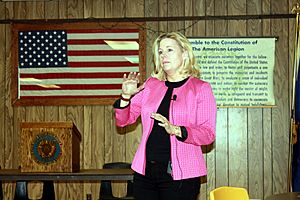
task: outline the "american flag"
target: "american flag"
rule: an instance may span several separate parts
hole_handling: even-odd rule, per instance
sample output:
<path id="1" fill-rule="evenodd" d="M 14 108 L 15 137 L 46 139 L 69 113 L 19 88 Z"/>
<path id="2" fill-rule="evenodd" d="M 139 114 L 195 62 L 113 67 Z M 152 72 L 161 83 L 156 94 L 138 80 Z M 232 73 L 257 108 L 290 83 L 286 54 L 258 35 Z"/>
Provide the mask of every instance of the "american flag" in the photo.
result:
<path id="1" fill-rule="evenodd" d="M 119 96 L 121 92 L 121 84 L 124 73 L 133 72 L 139 72 L 139 29 L 113 29 L 109 30 L 103 29 L 80 29 L 76 30 L 44 30 L 18 31 L 18 99 L 43 98 L 109 98 Z"/>

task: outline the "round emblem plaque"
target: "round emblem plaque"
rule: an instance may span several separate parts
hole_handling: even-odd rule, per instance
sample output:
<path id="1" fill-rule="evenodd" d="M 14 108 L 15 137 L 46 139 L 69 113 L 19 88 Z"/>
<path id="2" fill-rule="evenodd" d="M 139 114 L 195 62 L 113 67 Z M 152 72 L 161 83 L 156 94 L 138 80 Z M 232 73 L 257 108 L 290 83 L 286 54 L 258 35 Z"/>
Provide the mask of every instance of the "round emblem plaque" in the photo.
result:
<path id="1" fill-rule="evenodd" d="M 41 134 L 37 136 L 33 142 L 32 146 L 32 150 L 31 153 L 33 158 L 39 163 L 45 164 L 49 164 L 54 162 L 60 157 L 61 153 L 61 146 L 59 141 L 57 137 L 49 133 L 44 133 L 46 134 Z"/>

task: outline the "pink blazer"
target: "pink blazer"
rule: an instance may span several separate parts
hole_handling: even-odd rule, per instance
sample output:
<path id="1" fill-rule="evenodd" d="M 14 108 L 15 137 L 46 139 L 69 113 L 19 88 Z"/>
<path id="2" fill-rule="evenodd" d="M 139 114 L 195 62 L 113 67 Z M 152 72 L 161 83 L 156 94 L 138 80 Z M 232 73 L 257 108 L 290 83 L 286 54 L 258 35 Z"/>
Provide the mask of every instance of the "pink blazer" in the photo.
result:
<path id="1" fill-rule="evenodd" d="M 170 136 L 171 146 L 172 175 L 174 180 L 178 180 L 202 176 L 207 174 L 205 161 L 202 153 L 201 146 L 211 144 L 215 139 L 216 109 L 216 104 L 210 84 L 194 77 L 190 77 L 184 85 L 178 88 L 174 88 L 173 95 L 177 96 L 176 100 L 171 101 L 169 119 L 172 124 L 179 126 L 183 126 L 187 129 L 188 135 L 187 139 L 183 142 L 177 140 L 175 136 Z M 122 127 L 136 122 L 137 118 L 141 115 L 142 127 L 142 137 L 132 163 L 132 169 L 138 173 L 145 175 L 146 160 L 145 151 L 147 140 L 152 129 L 154 120 L 150 117 L 151 113 L 156 112 L 166 92 L 167 88 L 164 82 L 150 76 L 145 83 L 145 88 L 133 97 L 129 106 L 125 108 L 115 108 L 116 120 L 116 125 Z"/>

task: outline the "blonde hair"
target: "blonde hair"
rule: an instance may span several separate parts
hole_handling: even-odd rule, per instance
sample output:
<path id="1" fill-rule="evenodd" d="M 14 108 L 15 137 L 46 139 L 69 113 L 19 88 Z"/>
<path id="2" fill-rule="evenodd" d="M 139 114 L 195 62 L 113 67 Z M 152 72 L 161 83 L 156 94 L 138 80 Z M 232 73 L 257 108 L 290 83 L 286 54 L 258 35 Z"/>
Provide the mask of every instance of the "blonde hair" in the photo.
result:
<path id="1" fill-rule="evenodd" d="M 168 33 L 164 33 L 159 36 L 154 42 L 152 49 L 154 66 L 154 69 L 151 75 L 154 77 L 158 78 L 160 80 L 166 80 L 166 75 L 162 67 L 162 63 L 160 62 L 159 49 L 160 43 L 163 39 L 168 38 L 175 40 L 183 51 L 186 51 L 188 55 L 187 59 L 184 59 L 184 63 L 183 68 L 181 72 L 184 77 L 192 76 L 197 77 L 201 76 L 200 75 L 200 70 L 199 68 L 195 66 L 195 57 L 192 48 L 191 44 L 185 36 L 179 32 L 172 32 Z"/>

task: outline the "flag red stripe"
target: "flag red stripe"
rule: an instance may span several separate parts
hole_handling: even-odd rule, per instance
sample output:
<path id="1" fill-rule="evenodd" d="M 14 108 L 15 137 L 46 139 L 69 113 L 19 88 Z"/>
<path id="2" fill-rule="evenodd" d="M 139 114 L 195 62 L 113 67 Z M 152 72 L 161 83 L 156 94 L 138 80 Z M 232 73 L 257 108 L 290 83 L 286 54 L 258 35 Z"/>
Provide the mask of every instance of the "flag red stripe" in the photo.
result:
<path id="1" fill-rule="evenodd" d="M 68 62 L 68 65 L 71 67 L 135 67 L 133 66 L 137 67 L 137 63 L 125 62 Z"/>
<path id="2" fill-rule="evenodd" d="M 85 45 L 92 44 L 104 44 L 108 45 L 107 44 L 104 39 L 69 39 L 67 42 L 68 45 L 79 45 L 83 44 L 83 45 L 87 44 Z M 138 42 L 140 40 L 136 39 L 108 39 L 106 40 L 113 41 L 134 41 Z"/>
<path id="3" fill-rule="evenodd" d="M 86 78 L 122 78 L 125 72 L 107 73 L 105 72 L 101 73 L 96 72 L 94 73 L 53 73 L 31 74 L 20 74 L 20 78 L 27 78 L 46 79 L 57 79 L 61 78 L 65 79 L 72 78 L 72 79 L 77 78 L 81 78 L 79 79 Z"/>
<path id="4" fill-rule="evenodd" d="M 20 88 L 22 90 L 60 90 L 91 90 L 108 89 L 121 89 L 123 85 L 119 84 L 94 84 L 72 85 L 59 84 L 55 84 L 55 85 L 61 87 L 59 88 L 46 88 L 36 85 L 21 85 Z"/>
<path id="5" fill-rule="evenodd" d="M 118 55 L 128 56 L 129 55 L 138 55 L 139 52 L 136 50 L 104 50 L 84 51 L 86 50 L 80 51 L 74 51 L 70 50 L 72 51 L 68 51 L 68 56 L 96 56 L 109 55 L 113 56 Z"/>
<path id="6" fill-rule="evenodd" d="M 67 33 L 137 33 L 140 31 L 137 29 L 76 29 L 72 30 L 66 30 Z"/>

